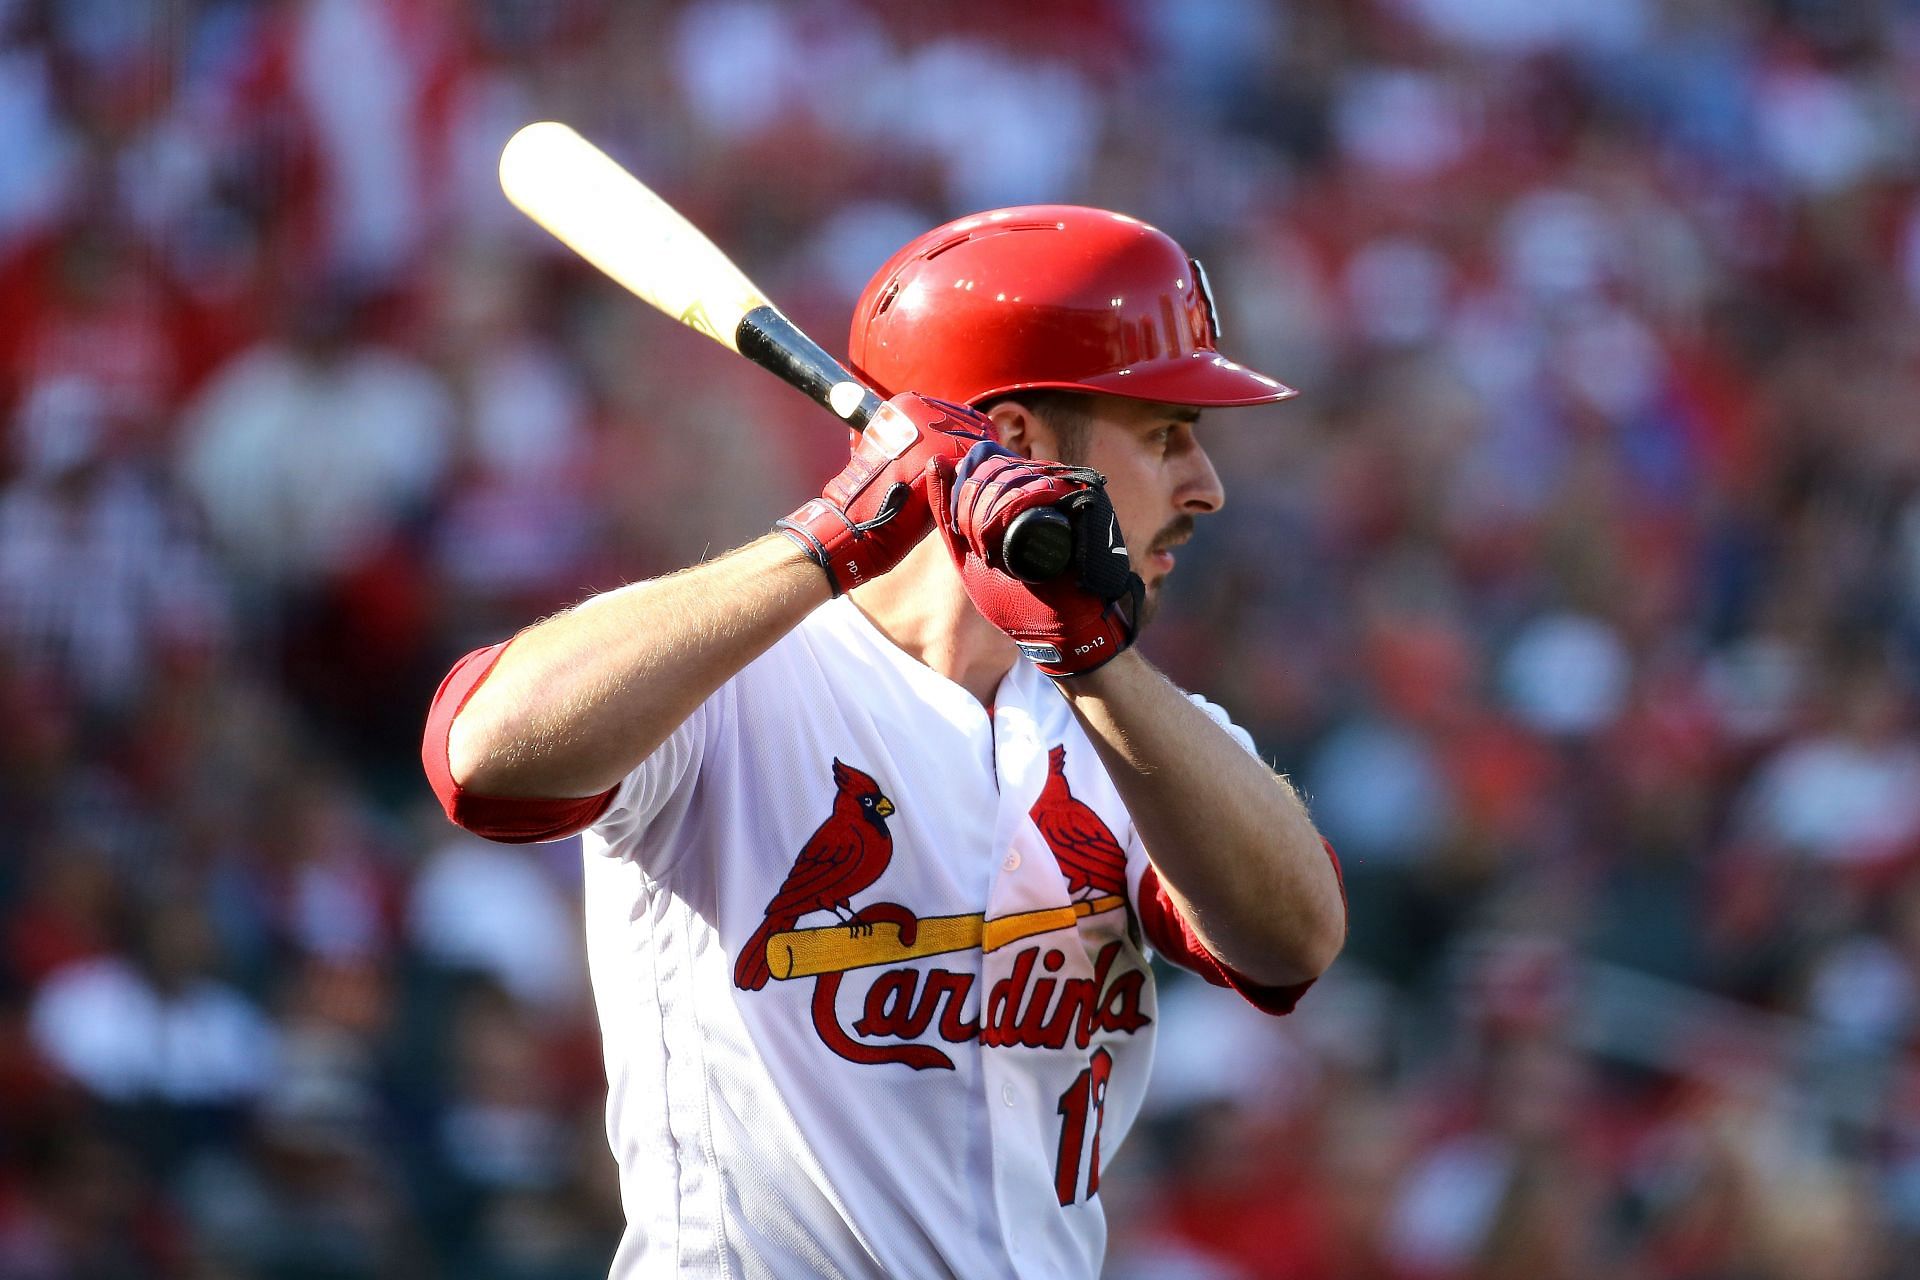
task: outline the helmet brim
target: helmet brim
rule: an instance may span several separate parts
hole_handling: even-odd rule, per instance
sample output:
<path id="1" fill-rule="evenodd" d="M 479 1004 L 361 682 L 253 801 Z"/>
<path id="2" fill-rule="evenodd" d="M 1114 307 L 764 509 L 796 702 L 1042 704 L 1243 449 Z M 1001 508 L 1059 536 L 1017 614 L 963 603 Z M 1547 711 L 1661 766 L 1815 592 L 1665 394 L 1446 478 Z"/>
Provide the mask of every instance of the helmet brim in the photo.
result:
<path id="1" fill-rule="evenodd" d="M 1240 407 L 1281 401 L 1298 395 L 1297 390 L 1211 351 L 1202 350 L 1175 357 L 1141 362 L 1121 369 L 1076 380 L 1033 382 L 998 388 L 979 400 L 1022 390 L 1041 389 L 1076 390 L 1120 396 L 1126 398 L 1197 407 Z"/>

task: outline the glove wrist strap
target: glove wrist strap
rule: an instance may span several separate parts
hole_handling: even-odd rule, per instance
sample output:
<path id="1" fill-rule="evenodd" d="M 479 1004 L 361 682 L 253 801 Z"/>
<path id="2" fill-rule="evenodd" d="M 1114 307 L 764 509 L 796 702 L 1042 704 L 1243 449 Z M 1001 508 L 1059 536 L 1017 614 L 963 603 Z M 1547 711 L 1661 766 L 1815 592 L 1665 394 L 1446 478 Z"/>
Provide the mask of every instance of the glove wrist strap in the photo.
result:
<path id="1" fill-rule="evenodd" d="M 1104 666 L 1131 646 L 1131 636 L 1123 629 L 1109 624 L 1079 638 L 1078 643 L 1064 644 L 1017 642 L 1021 650 L 1043 673 L 1056 680 L 1069 679 L 1090 673 Z"/>
<path id="2" fill-rule="evenodd" d="M 844 592 L 833 567 L 832 558 L 825 544 L 808 525 L 797 519 L 807 511 L 804 507 L 801 512 L 775 522 L 774 529 L 798 546 L 807 557 L 820 567 L 827 579 L 832 595 L 836 598 Z"/>
<path id="3" fill-rule="evenodd" d="M 903 482 L 889 486 L 871 518 L 859 522 L 828 497 L 813 499 L 774 526 L 798 545 L 825 571 L 835 597 L 891 568 L 899 553 L 890 553 L 878 531 L 891 527 L 912 490 Z"/>

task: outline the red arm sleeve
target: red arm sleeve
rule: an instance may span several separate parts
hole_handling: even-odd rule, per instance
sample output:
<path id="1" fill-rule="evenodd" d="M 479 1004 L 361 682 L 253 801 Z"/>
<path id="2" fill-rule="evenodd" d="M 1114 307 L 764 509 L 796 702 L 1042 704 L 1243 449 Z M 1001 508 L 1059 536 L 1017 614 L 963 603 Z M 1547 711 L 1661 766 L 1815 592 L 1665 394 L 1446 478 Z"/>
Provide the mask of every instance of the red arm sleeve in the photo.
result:
<path id="1" fill-rule="evenodd" d="M 1142 929 L 1157 952 L 1170 961 L 1201 976 L 1212 985 L 1231 988 L 1261 1011 L 1278 1016 L 1291 1012 L 1314 981 L 1287 986 L 1264 986 L 1233 970 L 1207 950 L 1178 909 L 1150 864 L 1142 876 L 1138 905 Z M 1344 882 L 1338 858 L 1328 843 L 1321 841 L 1339 882 L 1344 912 L 1346 905 Z"/>
<path id="2" fill-rule="evenodd" d="M 448 746 L 451 723 L 494 666 L 511 640 L 471 652 L 458 662 L 439 687 L 429 712 L 422 745 L 422 760 L 429 781 L 444 811 L 454 823 L 484 838 L 507 843 L 525 843 L 557 839 L 582 830 L 596 820 L 611 804 L 616 787 L 591 797 L 557 799 L 483 796 L 467 791 L 454 782 L 451 775 Z"/>

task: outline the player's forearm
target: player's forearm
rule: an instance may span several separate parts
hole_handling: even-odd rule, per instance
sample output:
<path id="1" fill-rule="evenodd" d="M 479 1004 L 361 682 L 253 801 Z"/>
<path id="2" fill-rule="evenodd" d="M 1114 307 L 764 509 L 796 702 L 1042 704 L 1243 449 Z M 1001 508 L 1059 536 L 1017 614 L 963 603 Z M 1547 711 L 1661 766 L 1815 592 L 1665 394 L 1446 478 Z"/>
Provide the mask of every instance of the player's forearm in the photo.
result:
<path id="1" fill-rule="evenodd" d="M 535 625 L 515 638 L 454 721 L 448 742 L 451 773 L 461 787 L 481 795 L 559 797 L 591 796 L 616 784 L 673 732 L 709 695 L 830 597 L 823 572 L 783 536 L 769 535 L 723 557 L 669 576 L 620 588 Z"/>
<path id="2" fill-rule="evenodd" d="M 1336 875 L 1304 806 L 1290 785 L 1252 756 L 1136 653 L 1131 650 L 1093 673 L 1060 682 L 1119 790 L 1160 877 L 1191 925 L 1218 958 L 1255 981 L 1282 986 L 1315 978 L 1330 964 L 1344 942 L 1345 914 Z"/>

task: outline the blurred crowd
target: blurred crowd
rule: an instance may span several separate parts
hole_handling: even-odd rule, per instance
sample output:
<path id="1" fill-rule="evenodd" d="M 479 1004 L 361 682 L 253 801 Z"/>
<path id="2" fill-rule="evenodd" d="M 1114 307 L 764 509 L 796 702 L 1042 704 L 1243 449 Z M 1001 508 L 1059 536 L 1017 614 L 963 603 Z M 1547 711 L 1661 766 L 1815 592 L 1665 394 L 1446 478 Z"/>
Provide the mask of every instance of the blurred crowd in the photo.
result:
<path id="1" fill-rule="evenodd" d="M 1920 12 L 1916 0 L 1018 0 L 5 0 L 0 3 L 0 1278 L 565 1279 L 602 1275 L 622 1218 L 599 1118 L 604 1086 L 577 934 L 577 846 L 490 847 L 444 823 L 415 758 L 423 710 L 450 660 L 576 598 L 743 542 L 830 475 L 841 439 L 803 399 L 622 295 L 515 215 L 494 182 L 499 144 L 527 119 L 564 118 L 607 146 L 710 232 L 803 325 L 837 348 L 858 287 L 895 246 L 950 215 L 1029 199 L 1104 204 L 1163 225 L 1208 263 L 1232 354 L 1303 389 L 1291 404 L 1208 416 L 1229 505 L 1201 528 L 1145 648 L 1180 681 L 1224 703 L 1305 791 L 1345 862 L 1353 909 L 1349 951 L 1293 1018 L 1267 1021 L 1199 983 L 1168 975 L 1153 1098 L 1102 1187 L 1114 1233 L 1108 1273 L 1124 1280 L 1884 1280 L 1920 1276 Z"/>

